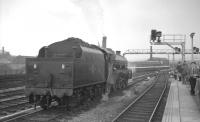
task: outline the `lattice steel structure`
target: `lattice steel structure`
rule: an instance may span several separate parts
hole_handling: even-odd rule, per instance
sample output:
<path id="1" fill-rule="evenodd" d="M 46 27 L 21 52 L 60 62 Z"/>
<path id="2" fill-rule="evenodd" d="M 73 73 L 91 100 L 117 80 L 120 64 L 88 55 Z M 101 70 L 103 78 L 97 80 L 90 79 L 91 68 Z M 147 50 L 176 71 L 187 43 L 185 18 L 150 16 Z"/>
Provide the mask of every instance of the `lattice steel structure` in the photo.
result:
<path id="1" fill-rule="evenodd" d="M 170 47 L 174 50 L 175 50 L 175 49 L 174 45 L 181 46 L 182 48 L 181 52 L 182 56 L 182 61 L 186 60 L 185 59 L 185 53 L 186 55 L 185 48 L 186 35 L 178 34 L 165 34 L 167 35 L 163 35 L 161 39 L 162 40 L 158 42 L 150 40 L 151 47 L 153 45 L 166 45 Z M 174 54 L 176 53 L 170 53 L 173 54 L 173 61 L 174 59 Z M 190 53 L 192 52 L 188 52 L 186 53 Z"/>
<path id="2" fill-rule="evenodd" d="M 167 55 L 172 54 L 173 56 L 173 61 L 174 59 L 174 55 L 177 54 L 181 54 L 182 56 L 182 61 L 186 60 L 185 59 L 185 54 L 192 54 L 192 51 L 194 50 L 189 49 L 191 50 L 186 50 L 185 47 L 186 35 L 180 34 L 164 34 L 166 35 L 162 35 L 162 37 L 160 37 L 156 40 L 152 40 L 151 36 L 150 39 L 150 49 L 130 49 L 124 52 L 123 55 L 130 54 L 150 54 L 150 59 L 152 56 L 152 54 L 169 54 Z M 153 49 L 153 45 L 166 45 L 170 47 L 171 48 L 173 49 Z M 179 52 L 176 51 L 176 47 L 174 46 L 181 46 L 181 51 Z"/>
<path id="3" fill-rule="evenodd" d="M 168 49 L 153 49 L 152 51 L 149 49 L 128 49 L 130 50 L 126 50 L 123 54 L 123 55 L 130 54 L 181 54 L 174 51 L 176 50 Z M 185 50 L 185 54 L 191 54 L 191 50 L 189 49 L 187 50 Z"/>

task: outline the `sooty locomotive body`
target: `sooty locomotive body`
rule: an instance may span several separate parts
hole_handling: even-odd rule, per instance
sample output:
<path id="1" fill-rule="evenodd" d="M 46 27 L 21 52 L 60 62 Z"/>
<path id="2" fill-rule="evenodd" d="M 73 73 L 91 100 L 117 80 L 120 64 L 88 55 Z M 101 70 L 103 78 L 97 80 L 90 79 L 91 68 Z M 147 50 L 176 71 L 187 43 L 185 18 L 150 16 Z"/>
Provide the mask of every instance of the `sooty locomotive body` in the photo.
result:
<path id="1" fill-rule="evenodd" d="M 128 63 L 125 57 L 115 53 L 110 49 L 104 49 L 87 43 L 77 38 L 69 38 L 60 42 L 56 42 L 46 47 L 42 47 L 39 52 L 38 56 L 35 58 L 28 58 L 26 61 L 26 71 L 27 75 L 26 84 L 26 88 L 25 92 L 28 97 L 30 103 L 40 104 L 41 107 L 45 109 L 50 105 L 52 101 L 56 101 L 62 105 L 70 105 L 75 103 L 79 103 L 89 98 L 93 98 L 97 96 L 100 96 L 108 90 L 107 86 L 111 86 L 115 89 L 119 89 L 123 88 L 127 86 L 128 79 L 130 75 L 129 71 L 127 67 Z"/>

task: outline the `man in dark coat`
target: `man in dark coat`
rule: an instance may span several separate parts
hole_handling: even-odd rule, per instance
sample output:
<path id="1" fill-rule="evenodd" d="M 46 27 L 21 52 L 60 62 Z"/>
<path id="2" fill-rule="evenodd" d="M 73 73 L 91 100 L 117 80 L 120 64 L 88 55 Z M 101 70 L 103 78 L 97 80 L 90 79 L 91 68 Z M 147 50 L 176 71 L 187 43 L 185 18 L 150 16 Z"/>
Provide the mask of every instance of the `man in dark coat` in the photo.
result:
<path id="1" fill-rule="evenodd" d="M 178 72 L 177 74 L 179 79 L 180 82 L 181 80 L 181 76 L 183 69 L 181 63 L 182 62 L 178 62 L 178 64 L 176 68 Z"/>
<path id="2" fill-rule="evenodd" d="M 192 62 L 191 64 L 190 73 L 190 79 L 189 79 L 191 87 L 191 95 L 195 95 L 195 90 L 194 92 L 196 84 L 196 80 L 198 76 L 199 72 L 198 68 L 196 64 L 196 62 Z"/>
<path id="3" fill-rule="evenodd" d="M 190 70 L 186 62 L 187 61 L 184 61 L 182 67 L 181 77 L 183 85 L 184 83 L 185 85 L 189 76 L 189 70 Z"/>

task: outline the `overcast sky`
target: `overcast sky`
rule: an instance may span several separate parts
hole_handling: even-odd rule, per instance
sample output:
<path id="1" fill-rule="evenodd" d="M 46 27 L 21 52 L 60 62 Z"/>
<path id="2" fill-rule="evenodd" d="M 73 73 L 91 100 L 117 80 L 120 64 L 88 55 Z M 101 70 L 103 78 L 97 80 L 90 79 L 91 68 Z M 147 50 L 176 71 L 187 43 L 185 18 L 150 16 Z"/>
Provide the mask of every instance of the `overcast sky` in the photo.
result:
<path id="1" fill-rule="evenodd" d="M 196 34 L 194 38 L 194 44 L 200 47 L 200 7 L 200 0 L 0 0 L 0 47 L 4 46 L 6 50 L 10 51 L 14 55 L 30 55 L 34 56 L 37 55 L 39 48 L 43 46 L 48 45 L 56 41 L 60 41 L 69 37 L 78 37 L 89 43 L 96 44 L 101 43 L 103 34 L 107 36 L 107 46 L 115 50 L 121 50 L 122 52 L 128 49 L 149 49 L 149 37 L 151 29 L 161 30 L 165 34 L 187 34 L 186 48 L 190 48 L 190 41 L 189 34 L 194 31 Z M 155 46 L 155 48 L 160 48 L 162 47 Z"/>

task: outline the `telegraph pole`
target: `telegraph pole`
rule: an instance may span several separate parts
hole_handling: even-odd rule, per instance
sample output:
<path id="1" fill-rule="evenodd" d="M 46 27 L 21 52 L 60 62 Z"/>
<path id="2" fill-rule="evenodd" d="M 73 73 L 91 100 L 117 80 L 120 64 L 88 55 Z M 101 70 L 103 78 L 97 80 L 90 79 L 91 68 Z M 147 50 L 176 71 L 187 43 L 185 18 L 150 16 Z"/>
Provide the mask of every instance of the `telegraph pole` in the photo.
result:
<path id="1" fill-rule="evenodd" d="M 194 57 L 193 52 L 193 38 L 195 34 L 194 32 L 190 34 L 191 40 L 191 52 L 192 56 L 191 54 L 191 60 L 194 61 L 194 59 L 193 55 Z"/>
<path id="2" fill-rule="evenodd" d="M 150 47 L 150 60 L 152 60 L 153 56 L 153 52 L 152 45 Z"/>
<path id="3" fill-rule="evenodd" d="M 153 48 L 151 43 L 152 35 L 150 37 L 150 60 L 152 60 L 153 56 Z"/>

